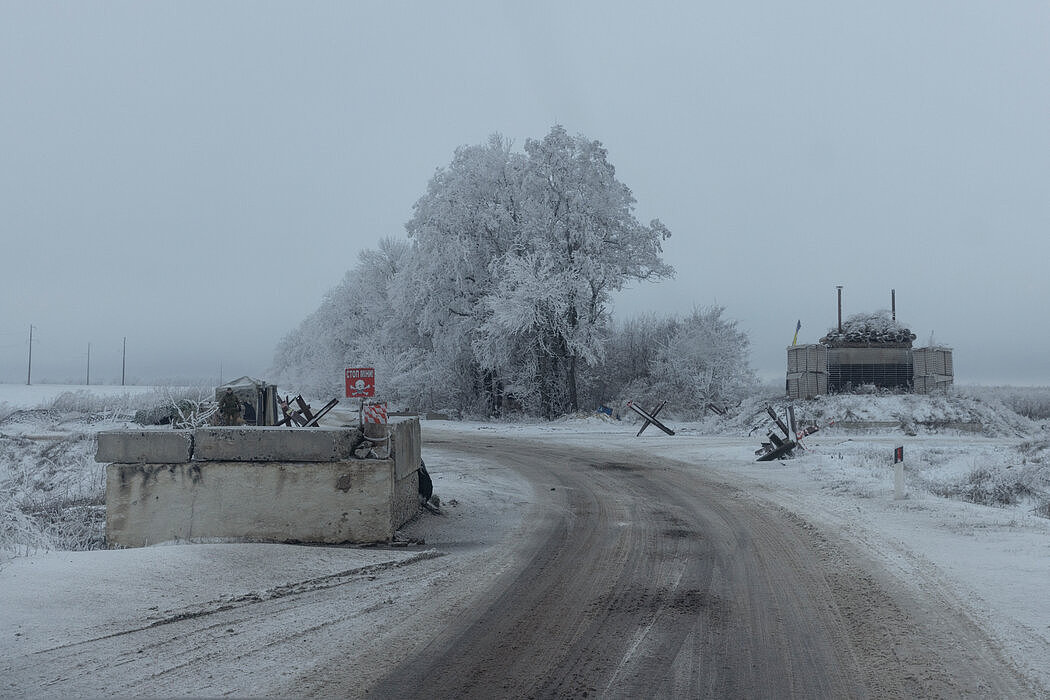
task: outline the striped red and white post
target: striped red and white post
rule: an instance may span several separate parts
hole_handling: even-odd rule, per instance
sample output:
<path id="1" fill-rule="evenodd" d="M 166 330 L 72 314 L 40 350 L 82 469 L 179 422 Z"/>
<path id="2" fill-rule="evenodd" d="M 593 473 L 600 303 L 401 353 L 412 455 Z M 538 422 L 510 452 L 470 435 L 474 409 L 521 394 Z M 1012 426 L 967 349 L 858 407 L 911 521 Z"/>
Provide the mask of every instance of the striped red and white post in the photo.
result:
<path id="1" fill-rule="evenodd" d="M 384 424 L 388 422 L 387 404 L 384 402 L 370 402 L 363 405 L 363 420 L 365 423 Z"/>

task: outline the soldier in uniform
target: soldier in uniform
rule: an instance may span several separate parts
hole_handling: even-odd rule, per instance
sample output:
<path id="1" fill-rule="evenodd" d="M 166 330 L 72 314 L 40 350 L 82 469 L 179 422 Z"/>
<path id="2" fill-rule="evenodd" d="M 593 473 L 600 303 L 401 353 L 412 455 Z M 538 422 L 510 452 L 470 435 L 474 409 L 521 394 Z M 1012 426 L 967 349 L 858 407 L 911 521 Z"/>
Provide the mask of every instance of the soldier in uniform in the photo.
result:
<path id="1" fill-rule="evenodd" d="M 233 393 L 231 388 L 228 387 L 219 404 L 219 411 L 224 425 L 238 425 L 241 411 L 240 403 Z"/>

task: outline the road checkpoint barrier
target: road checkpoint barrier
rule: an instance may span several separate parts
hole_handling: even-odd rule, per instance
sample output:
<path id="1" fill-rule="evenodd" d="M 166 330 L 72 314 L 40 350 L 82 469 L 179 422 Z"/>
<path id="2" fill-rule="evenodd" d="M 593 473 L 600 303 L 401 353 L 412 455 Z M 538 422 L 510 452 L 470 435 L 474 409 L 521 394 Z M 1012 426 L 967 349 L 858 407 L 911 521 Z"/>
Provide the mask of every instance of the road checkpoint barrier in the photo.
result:
<path id="1" fill-rule="evenodd" d="M 417 418 L 386 425 L 370 425 L 379 436 L 368 440 L 358 428 L 217 427 L 162 431 L 106 431 L 99 433 L 96 461 L 106 463 L 106 538 L 108 546 L 136 547 L 164 542 L 195 542 L 218 538 L 226 540 L 313 543 L 365 543 L 391 541 L 397 529 L 418 512 L 418 470 L 420 462 L 420 432 Z M 369 444 L 386 443 L 385 454 L 375 455 Z"/>
<path id="2" fill-rule="evenodd" d="M 638 406 L 632 401 L 628 401 L 626 406 L 643 418 L 644 422 L 635 437 L 640 437 L 645 430 L 650 425 L 654 425 L 668 435 L 674 436 L 675 432 L 659 421 L 656 417 L 666 404 L 666 400 L 650 412 L 648 412 Z"/>
<path id="3" fill-rule="evenodd" d="M 772 430 L 767 431 L 767 439 L 755 453 L 758 457 L 757 461 L 769 461 L 793 457 L 793 451 L 797 448 L 804 451 L 802 439 L 818 430 L 816 426 L 799 427 L 793 404 L 788 406 L 786 411 L 787 425 L 770 405 L 766 407 L 766 412 L 783 434 L 783 439 Z M 755 427 L 752 432 L 759 427 Z"/>

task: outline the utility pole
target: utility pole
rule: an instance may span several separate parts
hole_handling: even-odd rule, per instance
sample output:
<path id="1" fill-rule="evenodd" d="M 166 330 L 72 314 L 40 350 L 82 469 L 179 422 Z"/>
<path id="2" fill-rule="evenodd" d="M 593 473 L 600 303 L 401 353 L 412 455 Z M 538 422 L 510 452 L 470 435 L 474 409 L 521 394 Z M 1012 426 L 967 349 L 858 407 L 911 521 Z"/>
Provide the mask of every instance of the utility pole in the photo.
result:
<path id="1" fill-rule="evenodd" d="M 126 335 L 123 339 L 122 367 L 122 375 L 121 386 L 125 386 L 125 379 L 126 357 Z"/>
<path id="2" fill-rule="evenodd" d="M 31 376 L 32 354 L 33 330 L 33 325 L 30 325 L 29 344 L 29 358 L 28 365 L 27 382 L 27 386 L 31 384 Z"/>
<path id="3" fill-rule="evenodd" d="M 840 285 L 836 286 L 838 297 L 838 333 L 840 336 L 843 334 L 842 319 L 842 291 L 843 287 Z"/>
<path id="4" fill-rule="evenodd" d="M 86 386 L 90 386 L 90 369 L 91 347 L 90 341 L 87 345 L 87 365 L 86 382 Z"/>

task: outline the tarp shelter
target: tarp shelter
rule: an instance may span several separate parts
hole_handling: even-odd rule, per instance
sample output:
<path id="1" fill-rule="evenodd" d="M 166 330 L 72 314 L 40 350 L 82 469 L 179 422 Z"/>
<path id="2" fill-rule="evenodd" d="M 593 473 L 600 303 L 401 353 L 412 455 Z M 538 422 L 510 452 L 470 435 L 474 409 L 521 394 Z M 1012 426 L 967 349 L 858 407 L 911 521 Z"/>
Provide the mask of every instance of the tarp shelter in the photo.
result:
<path id="1" fill-rule="evenodd" d="M 247 376 L 243 376 L 215 388 L 215 397 L 218 402 L 229 387 L 242 406 L 242 417 L 246 425 L 271 426 L 276 424 L 278 415 L 277 406 L 277 386 Z"/>

